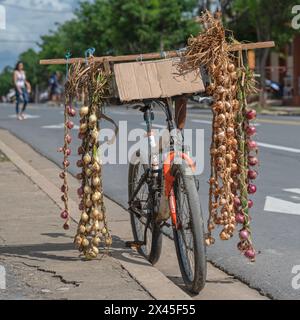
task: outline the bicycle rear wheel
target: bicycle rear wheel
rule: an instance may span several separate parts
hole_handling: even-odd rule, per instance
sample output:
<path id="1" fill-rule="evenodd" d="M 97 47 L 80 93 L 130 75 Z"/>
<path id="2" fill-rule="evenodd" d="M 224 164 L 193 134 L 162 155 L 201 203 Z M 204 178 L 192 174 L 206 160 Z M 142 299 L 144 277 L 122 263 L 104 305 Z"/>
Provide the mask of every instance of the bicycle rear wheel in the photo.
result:
<path id="1" fill-rule="evenodd" d="M 145 180 L 138 193 L 133 200 L 129 209 L 131 219 L 131 223 L 134 241 L 144 241 L 145 228 L 148 222 L 149 226 L 147 232 L 147 244 L 141 246 L 138 250 L 150 263 L 155 264 L 160 258 L 162 246 L 162 234 L 160 229 L 160 225 L 155 222 L 154 216 L 154 212 L 157 202 L 154 195 L 149 193 L 149 186 Z M 143 174 L 148 170 L 149 166 L 141 164 L 140 160 L 130 164 L 128 178 L 128 193 L 129 199 L 131 199 L 140 181 Z"/>
<path id="2" fill-rule="evenodd" d="M 206 250 L 204 228 L 201 206 L 196 186 L 194 177 L 190 168 L 185 164 L 180 165 L 174 164 L 172 168 L 172 174 L 175 178 L 174 183 L 174 193 L 176 201 L 177 223 L 177 228 L 173 228 L 174 239 L 179 265 L 184 282 L 190 292 L 197 294 L 203 289 L 205 285 L 207 269 L 206 260 Z"/>

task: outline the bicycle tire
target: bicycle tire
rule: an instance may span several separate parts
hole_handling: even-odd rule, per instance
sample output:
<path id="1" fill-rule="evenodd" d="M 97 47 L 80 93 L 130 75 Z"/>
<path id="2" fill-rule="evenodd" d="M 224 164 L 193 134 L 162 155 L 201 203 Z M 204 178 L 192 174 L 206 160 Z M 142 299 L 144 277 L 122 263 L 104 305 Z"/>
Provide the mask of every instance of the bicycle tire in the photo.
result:
<path id="1" fill-rule="evenodd" d="M 151 233 L 150 249 L 145 246 L 142 246 L 138 249 L 139 253 L 143 255 L 150 263 L 154 265 L 159 259 L 161 254 L 162 246 L 162 234 L 160 229 L 160 225 L 158 224 L 152 218 L 150 226 Z M 149 166 L 147 165 L 143 165 L 139 162 L 134 164 L 130 163 L 129 167 L 128 178 L 128 196 L 130 200 L 136 187 L 135 179 L 137 181 L 137 172 L 142 166 L 145 172 Z M 131 224 L 134 240 L 135 241 L 142 241 L 144 238 L 144 227 L 141 231 L 137 226 L 143 224 L 138 217 L 136 213 L 129 209 L 130 215 Z M 155 204 L 151 203 L 152 209 Z M 149 190 L 148 185 L 147 186 L 147 190 Z"/>
<path id="2" fill-rule="evenodd" d="M 188 290 L 189 291 L 194 294 L 198 294 L 205 286 L 207 270 L 206 255 L 206 249 L 204 227 L 203 219 L 199 196 L 197 190 L 194 177 L 190 168 L 185 164 L 174 164 L 172 168 L 172 174 L 175 178 L 174 183 L 174 193 L 176 202 L 177 222 L 182 224 L 180 229 L 173 228 L 174 239 L 178 261 L 183 280 Z M 179 201 L 180 197 L 184 195 L 186 197 L 187 203 L 189 220 L 189 224 L 191 228 L 191 234 L 192 238 L 193 250 L 194 262 L 194 267 L 192 267 L 190 262 L 186 260 L 188 254 L 184 252 L 183 243 L 185 242 L 183 237 L 187 237 L 183 233 L 184 227 L 182 212 Z M 193 275 L 191 278 L 191 269 L 193 269 Z M 183 186 L 184 190 L 180 190 Z M 182 186 L 180 184 L 181 179 Z"/>

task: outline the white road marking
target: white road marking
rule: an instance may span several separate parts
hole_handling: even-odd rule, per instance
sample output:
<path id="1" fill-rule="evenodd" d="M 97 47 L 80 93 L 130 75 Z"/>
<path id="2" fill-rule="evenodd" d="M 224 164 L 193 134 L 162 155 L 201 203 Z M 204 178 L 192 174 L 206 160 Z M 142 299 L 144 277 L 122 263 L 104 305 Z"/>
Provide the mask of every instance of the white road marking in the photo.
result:
<path id="1" fill-rule="evenodd" d="M 300 188 L 293 188 L 289 189 L 283 189 L 284 191 L 293 193 L 300 194 Z"/>
<path id="2" fill-rule="evenodd" d="M 284 151 L 296 153 L 300 153 L 300 149 L 298 149 L 287 147 L 270 144 L 264 143 L 259 142 L 258 144 L 259 146 L 271 149 L 279 150 Z"/>
<path id="3" fill-rule="evenodd" d="M 36 119 L 41 117 L 38 115 L 32 115 L 26 114 L 25 117 L 25 119 Z M 10 118 L 17 118 L 16 114 L 12 115 L 7 116 Z"/>
<path id="4" fill-rule="evenodd" d="M 64 129 L 64 123 L 60 123 L 62 124 L 53 125 L 49 125 L 43 126 L 40 128 L 47 129 Z M 79 128 L 78 124 L 77 126 L 76 124 L 73 129 L 76 130 L 80 129 Z"/>
<path id="5" fill-rule="evenodd" d="M 200 120 L 194 119 L 189 121 L 196 123 L 207 124 L 211 125 L 213 123 L 211 121 L 205 120 Z"/>
<path id="6" fill-rule="evenodd" d="M 273 197 L 267 196 L 264 208 L 265 211 L 271 212 L 288 214 L 295 215 L 300 215 L 300 203 L 296 203 L 280 199 Z"/>

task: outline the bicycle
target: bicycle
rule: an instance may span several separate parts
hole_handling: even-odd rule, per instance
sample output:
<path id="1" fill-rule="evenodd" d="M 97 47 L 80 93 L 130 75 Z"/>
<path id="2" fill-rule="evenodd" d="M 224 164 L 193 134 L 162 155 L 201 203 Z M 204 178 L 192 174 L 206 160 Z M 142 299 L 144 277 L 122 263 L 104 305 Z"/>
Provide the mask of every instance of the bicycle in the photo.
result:
<path id="1" fill-rule="evenodd" d="M 170 134 L 175 128 L 171 110 L 171 102 L 162 100 L 151 100 L 132 106 L 144 113 L 144 121 L 146 122 L 148 142 L 148 157 L 147 161 L 142 161 L 142 155 L 140 150 L 136 151 L 131 160 L 128 175 L 128 186 L 129 210 L 134 241 L 128 242 L 127 246 L 135 246 L 142 255 L 154 265 L 160 258 L 162 246 L 162 230 L 164 226 L 172 227 L 178 261 L 183 280 L 187 288 L 192 293 L 197 294 L 205 287 L 206 275 L 206 249 L 203 218 L 195 179 L 193 173 L 195 169 L 193 161 L 185 151 L 182 143 L 177 144 L 176 137 L 170 137 L 169 150 L 165 155 L 165 159 L 161 159 L 163 151 L 160 149 L 158 155 L 153 151 L 156 147 L 152 129 L 152 123 L 154 119 L 153 108 L 160 105 L 166 115 L 167 128 Z M 163 211 L 168 213 L 162 220 L 160 211 L 163 206 Z M 183 161 L 174 161 L 179 158 Z M 157 158 L 161 158 L 160 164 Z"/>

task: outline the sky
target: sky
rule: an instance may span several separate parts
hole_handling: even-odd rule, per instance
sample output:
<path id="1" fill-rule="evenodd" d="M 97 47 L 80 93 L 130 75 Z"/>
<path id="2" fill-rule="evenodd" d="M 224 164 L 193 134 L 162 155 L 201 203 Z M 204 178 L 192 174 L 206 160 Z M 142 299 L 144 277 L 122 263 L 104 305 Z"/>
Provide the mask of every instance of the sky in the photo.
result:
<path id="1" fill-rule="evenodd" d="M 20 53 L 30 48 L 38 49 L 38 47 L 35 43 L 35 41 L 39 41 L 40 36 L 49 32 L 49 30 L 55 30 L 57 22 L 62 23 L 67 20 L 69 20 L 74 16 L 72 12 L 78 6 L 79 0 L 4 0 L 0 0 L 0 5 L 5 7 L 6 15 L 6 30 L 0 30 L 0 72 L 7 65 L 14 66 Z"/>

